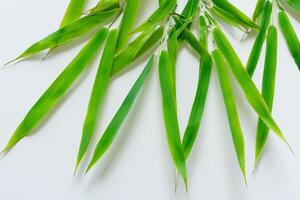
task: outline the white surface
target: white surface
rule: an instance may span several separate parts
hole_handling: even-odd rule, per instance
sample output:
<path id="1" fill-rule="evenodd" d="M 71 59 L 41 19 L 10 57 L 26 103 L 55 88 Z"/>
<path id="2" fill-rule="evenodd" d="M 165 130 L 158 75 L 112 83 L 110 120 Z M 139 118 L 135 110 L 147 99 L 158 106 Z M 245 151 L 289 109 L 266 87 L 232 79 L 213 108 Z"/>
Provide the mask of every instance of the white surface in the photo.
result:
<path id="1" fill-rule="evenodd" d="M 138 98 L 133 111 L 109 152 L 105 157 L 80 184 L 73 183 L 72 176 L 84 118 L 97 64 L 96 60 L 92 69 L 80 79 L 64 101 L 34 135 L 23 140 L 8 154 L 0 158 L 0 199 L 11 200 L 54 200 L 92 200 L 97 199 L 114 200 L 139 199 L 148 200 L 187 199 L 181 182 L 177 195 L 174 194 L 174 168 L 170 158 L 165 137 L 161 109 L 160 91 L 157 70 L 155 70 Z M 188 162 L 190 195 L 191 199 L 254 200 L 262 199 L 267 200 L 300 199 L 300 145 L 299 122 L 300 83 L 299 74 L 280 33 L 279 42 L 279 53 L 274 116 L 280 125 L 296 153 L 296 157 L 292 156 L 288 149 L 278 138 L 271 134 L 261 163 L 255 174 L 251 175 L 253 163 L 255 136 L 257 117 L 248 105 L 236 83 L 235 85 L 237 101 L 246 143 L 247 163 L 247 171 L 250 187 L 246 189 L 238 166 L 231 138 L 218 81 L 214 69 L 206 107 L 198 139 Z M 29 59 L 0 72 L 0 147 L 3 148 L 18 124 L 42 93 L 77 53 L 83 44 L 74 47 L 70 45 L 66 48 L 61 48 L 44 62 L 39 62 L 42 55 L 33 59 Z M 0 24 L 1 24 L 0 39 L 1 49 L 0 64 L 14 57 L 30 44 L 56 29 L 69 1 L 54 0 L 50 1 L 26 0 L 1 1 Z M 181 130 L 184 130 L 194 96 L 197 81 L 198 67 L 198 59 L 185 48 L 180 54 L 178 64 L 178 90 L 179 112 Z M 101 118 L 99 134 L 103 131 L 141 70 L 142 65 L 115 80 L 110 87 Z M 253 39 L 239 43 L 240 33 L 230 38 L 245 63 L 252 45 Z M 232 2 L 251 16 L 255 1 L 247 1 L 233 0 Z M 261 59 L 254 79 L 260 85 L 261 80 L 263 59 Z M 155 9 L 156 1 L 147 1 L 144 6 Z M 299 35 L 300 33 L 299 23 L 292 19 Z M 150 11 L 143 12 L 143 17 L 147 16 Z M 180 1 L 181 8 L 185 1 Z"/>

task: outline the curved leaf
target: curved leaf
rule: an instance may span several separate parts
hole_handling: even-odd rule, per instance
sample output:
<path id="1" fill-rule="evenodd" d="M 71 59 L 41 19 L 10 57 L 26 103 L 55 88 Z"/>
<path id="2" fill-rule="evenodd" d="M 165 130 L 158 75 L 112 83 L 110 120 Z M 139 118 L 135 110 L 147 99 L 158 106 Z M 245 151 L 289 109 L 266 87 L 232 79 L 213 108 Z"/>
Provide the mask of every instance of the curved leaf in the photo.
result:
<path id="1" fill-rule="evenodd" d="M 8 143 L 3 152 L 5 152 L 9 150 L 15 145 L 23 138 L 29 135 L 42 121 L 57 104 L 68 90 L 74 83 L 77 79 L 89 65 L 100 48 L 101 45 L 105 39 L 108 31 L 105 27 L 95 34 L 95 36 L 91 39 L 74 59 L 58 77 L 40 98 L 31 109 L 28 113 L 15 132 Z"/>
<path id="2" fill-rule="evenodd" d="M 250 27 L 255 30 L 259 29 L 258 28 L 258 27 L 255 22 L 254 22 L 245 14 L 229 2 L 226 0 L 212 0 L 213 3 L 220 8 L 229 13 L 232 15 L 243 24 Z"/>
<path id="3" fill-rule="evenodd" d="M 97 15 L 93 15 L 87 16 L 73 22 L 53 33 L 49 35 L 43 39 L 37 42 L 31 46 L 26 50 L 16 59 L 14 60 L 17 60 L 31 56 L 36 54 L 44 50 L 58 46 L 66 43 L 74 39 L 83 35 L 94 28 L 98 25 L 108 20 L 115 15 L 121 10 L 119 9 L 115 9 L 115 10 L 104 12 Z"/>

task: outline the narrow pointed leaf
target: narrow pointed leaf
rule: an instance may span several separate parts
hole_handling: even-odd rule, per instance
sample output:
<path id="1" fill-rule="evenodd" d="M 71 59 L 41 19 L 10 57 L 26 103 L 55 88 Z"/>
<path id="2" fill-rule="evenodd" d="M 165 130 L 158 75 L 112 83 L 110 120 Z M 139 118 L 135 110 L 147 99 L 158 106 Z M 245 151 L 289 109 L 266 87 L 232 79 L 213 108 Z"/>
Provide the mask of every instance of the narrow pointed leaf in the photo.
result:
<path id="1" fill-rule="evenodd" d="M 286 13 L 282 10 L 281 10 L 278 15 L 279 23 L 281 29 L 284 37 L 286 41 L 288 47 L 293 57 L 296 64 L 297 64 L 299 71 L 300 69 L 300 43 L 296 33 Z"/>
<path id="2" fill-rule="evenodd" d="M 210 10 L 213 15 L 218 17 L 222 19 L 225 22 L 230 25 L 237 27 L 242 30 L 242 28 L 252 28 L 240 22 L 236 17 L 232 15 L 228 12 L 214 5 L 213 5 Z"/>
<path id="3" fill-rule="evenodd" d="M 61 28 L 74 21 L 79 19 L 81 16 L 83 12 L 84 6 L 86 0 L 70 0 L 70 2 L 66 12 L 60 25 L 60 29 Z"/>
<path id="4" fill-rule="evenodd" d="M 159 60 L 159 74 L 161 87 L 163 108 L 163 112 L 167 139 L 171 155 L 172 158 L 177 170 L 182 177 L 187 187 L 187 172 L 185 158 L 181 142 L 179 126 L 177 113 L 176 96 L 174 92 L 174 75 L 172 69 L 172 62 L 170 56 L 167 51 L 162 51 Z"/>
<path id="5" fill-rule="evenodd" d="M 266 3 L 267 0 L 257 0 L 257 1 L 254 12 L 252 18 L 253 21 L 256 22 L 262 14 L 264 9 L 264 7 Z"/>
<path id="6" fill-rule="evenodd" d="M 122 20 L 120 26 L 118 44 L 118 50 L 122 50 L 125 46 L 126 48 L 127 43 L 130 38 L 130 33 L 135 24 L 139 9 L 141 1 L 142 0 L 127 0 Z"/>
<path id="7" fill-rule="evenodd" d="M 87 16 L 75 21 L 53 33 L 49 35 L 43 39 L 29 47 L 26 51 L 19 56 L 16 60 L 31 56 L 36 54 L 44 50 L 58 46 L 59 46 L 68 42 L 69 42 L 74 39 L 83 35 L 102 23 L 103 23 L 111 18 L 117 14 L 120 10 L 121 9 L 115 9 L 115 10 L 104 12 L 97 15 L 95 15 Z"/>
<path id="8" fill-rule="evenodd" d="M 118 31 L 113 30 L 109 33 L 99 66 L 94 83 L 86 116 L 83 128 L 82 136 L 79 151 L 77 157 L 76 169 L 77 169 L 85 154 L 88 149 L 91 140 L 93 136 L 98 123 L 99 114 L 101 109 L 103 100 L 106 92 L 111 75 L 111 71 L 113 63 L 113 56 L 116 48 L 118 36 Z"/>
<path id="9" fill-rule="evenodd" d="M 250 27 L 255 30 L 259 29 L 258 28 L 258 27 L 255 22 L 254 22 L 245 14 L 229 2 L 230 1 L 224 0 L 212 0 L 213 3 L 220 8 L 234 16 L 237 19 L 242 23 Z"/>
<path id="10" fill-rule="evenodd" d="M 87 169 L 87 172 L 98 162 L 105 153 L 111 145 L 119 130 L 121 126 L 124 122 L 139 92 L 144 84 L 146 79 L 150 73 L 153 65 L 153 56 L 149 61 L 145 68 L 133 86 L 120 107 L 105 131 L 97 145 L 95 150 L 91 161 Z"/>
<path id="11" fill-rule="evenodd" d="M 224 101 L 227 113 L 229 125 L 230 125 L 231 132 L 234 145 L 239 164 L 241 170 L 245 180 L 246 184 L 247 184 L 246 178 L 245 165 L 245 150 L 244 139 L 241 127 L 238 113 L 234 97 L 232 86 L 227 69 L 227 67 L 224 59 L 223 56 L 219 50 L 215 50 L 212 52 L 212 56 L 217 70 Z"/>
<path id="12" fill-rule="evenodd" d="M 76 20 L 80 19 L 81 16 L 83 12 L 84 6 L 86 0 L 71 0 L 68 7 L 66 12 L 60 25 L 59 28 L 61 28 L 67 25 Z M 53 50 L 57 47 L 52 47 L 54 48 L 49 49 L 48 54 Z"/>
<path id="13" fill-rule="evenodd" d="M 181 14 L 181 16 L 182 16 L 186 19 L 188 20 L 197 13 L 198 9 L 199 0 L 188 0 L 188 1 Z"/>
<path id="14" fill-rule="evenodd" d="M 168 1 L 164 1 L 162 5 L 155 11 L 153 13 L 148 19 L 135 29 L 132 33 L 141 32 L 146 30 L 156 25 L 162 21 L 172 12 L 175 7 L 177 3 L 177 1 L 175 0 L 170 0 Z"/>
<path id="15" fill-rule="evenodd" d="M 188 122 L 187 126 L 184 133 L 183 141 L 182 143 L 186 159 L 187 159 L 191 151 L 196 139 L 199 129 L 204 110 L 208 91 L 211 73 L 212 64 L 211 60 L 206 56 L 200 58 L 200 61 L 198 83 L 197 87 L 196 94 L 191 111 Z M 200 35 L 200 43 L 207 48 L 208 32 L 207 25 L 203 16 L 200 16 L 200 29 L 199 27 Z"/>
<path id="16" fill-rule="evenodd" d="M 272 10 L 272 3 L 268 0 L 266 3 L 260 28 L 257 36 L 253 46 L 249 57 L 246 65 L 247 71 L 252 78 L 258 63 L 261 53 L 262 49 L 265 39 L 266 35 L 270 22 Z"/>
<path id="17" fill-rule="evenodd" d="M 266 48 L 266 52 L 264 68 L 262 87 L 262 95 L 267 103 L 270 110 L 272 110 L 274 98 L 275 90 L 276 69 L 277 65 L 277 31 L 276 27 L 272 25 L 269 29 L 268 32 Z M 261 156 L 268 137 L 269 129 L 261 119 L 259 119 L 257 127 L 256 144 L 255 161 L 255 165 L 257 165 L 259 160 Z"/>
<path id="18" fill-rule="evenodd" d="M 128 65 L 134 61 L 148 50 L 150 49 L 152 45 L 155 45 L 154 39 L 158 41 L 161 37 L 163 32 L 163 28 L 161 27 L 157 29 L 156 30 L 152 28 L 140 34 L 140 36 L 133 41 L 133 42 L 129 44 L 129 46 L 125 49 L 115 58 L 112 72 L 112 76 L 113 76 L 119 73 L 123 70 L 128 67 Z M 149 41 L 153 42 L 154 43 L 149 43 Z M 154 36 L 156 37 L 151 37 Z"/>
<path id="19" fill-rule="evenodd" d="M 272 116 L 269 108 L 267 104 L 249 75 L 245 69 L 241 61 L 228 40 L 221 30 L 218 28 L 214 28 L 213 33 L 214 39 L 218 47 L 224 56 L 230 67 L 233 74 L 235 78 L 238 82 L 246 97 L 249 103 L 259 116 L 269 128 L 273 130 L 277 135 L 280 138 L 288 145 L 287 141 L 279 127 L 275 121 Z"/>
<path id="20" fill-rule="evenodd" d="M 108 31 L 105 27 L 95 34 L 95 35 L 80 52 L 75 58 L 59 76 L 46 91 L 35 104 L 28 113 L 15 132 L 11 138 L 9 142 L 3 151 L 4 152 L 9 150 L 23 138 L 29 135 L 46 117 L 49 113 L 57 104 L 68 90 L 74 83 L 77 79 L 89 65 L 98 51 L 107 34 Z"/>

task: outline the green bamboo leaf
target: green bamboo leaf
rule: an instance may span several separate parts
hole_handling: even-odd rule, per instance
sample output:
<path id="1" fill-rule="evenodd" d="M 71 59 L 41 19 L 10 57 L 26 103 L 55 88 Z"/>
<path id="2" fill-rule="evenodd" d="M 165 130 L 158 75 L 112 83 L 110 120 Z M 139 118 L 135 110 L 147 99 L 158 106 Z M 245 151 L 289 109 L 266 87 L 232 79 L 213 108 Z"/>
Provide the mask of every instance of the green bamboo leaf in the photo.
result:
<path id="1" fill-rule="evenodd" d="M 188 123 L 184 133 L 183 141 L 182 143 L 186 159 L 187 159 L 191 151 L 196 139 L 199 129 L 203 114 L 205 106 L 209 85 L 211 73 L 212 64 L 211 59 L 206 59 L 209 57 L 205 56 L 201 57 L 199 71 L 198 83 L 197 87 L 196 94 L 190 114 Z M 199 20 L 200 22 L 200 29 L 199 27 L 200 35 L 200 42 L 203 46 L 207 47 L 208 35 L 208 29 L 205 20 L 204 16 L 200 16 Z"/>
<path id="2" fill-rule="evenodd" d="M 120 8 L 120 1 L 118 0 L 100 0 L 96 6 L 88 11 L 87 13 L 92 14 L 96 14 L 100 13 L 104 11 L 114 10 L 115 9 Z"/>
<path id="3" fill-rule="evenodd" d="M 266 3 L 260 28 L 252 49 L 252 50 L 248 59 L 246 67 L 247 71 L 252 78 L 258 63 L 261 53 L 262 49 L 265 39 L 268 27 L 269 27 L 271 17 L 272 9 L 272 3 L 268 0 Z"/>
<path id="4" fill-rule="evenodd" d="M 86 0 L 70 0 L 70 2 L 66 12 L 60 25 L 60 29 L 61 28 L 74 21 L 79 19 L 81 16 L 83 12 L 84 6 Z"/>
<path id="5" fill-rule="evenodd" d="M 82 137 L 80 145 L 76 163 L 75 172 L 79 166 L 85 154 L 88 149 L 90 142 L 94 134 L 97 124 L 102 104 L 108 85 L 111 75 L 111 71 L 114 57 L 111 55 L 114 55 L 116 48 L 118 36 L 118 30 L 113 30 L 109 33 L 108 37 L 99 66 L 92 91 L 84 124 L 83 128 Z"/>
<path id="6" fill-rule="evenodd" d="M 264 9 L 264 7 L 265 5 L 267 0 L 257 0 L 256 6 L 253 14 L 252 19 L 255 23 L 262 14 Z"/>
<path id="7" fill-rule="evenodd" d="M 155 43 L 150 44 L 149 41 L 157 40 L 162 36 L 163 28 L 161 27 L 155 30 L 154 27 L 153 27 L 140 34 L 140 36 L 136 38 L 133 42 L 129 44 L 129 46 L 125 49 L 115 58 L 113 67 L 112 72 L 112 76 L 113 76 L 119 73 L 123 70 L 128 67 L 128 65 L 134 61 L 140 56 L 146 52 L 151 46 L 155 44 Z"/>
<path id="8" fill-rule="evenodd" d="M 176 65 L 178 50 L 178 46 L 177 35 L 175 31 L 174 34 L 168 39 L 167 43 L 168 47 L 168 51 L 170 58 L 170 59 L 172 62 L 172 68 L 171 68 L 174 79 L 173 80 L 172 87 L 174 90 L 175 96 L 176 98 Z"/>
<path id="9" fill-rule="evenodd" d="M 81 16 L 83 12 L 84 6 L 86 0 L 71 0 L 68 7 L 66 12 L 60 25 L 59 28 L 61 28 L 67 25 L 76 20 L 80 19 Z M 49 50 L 47 54 L 47 55 L 56 48 L 57 47 L 54 47 L 50 49 Z"/>
<path id="10" fill-rule="evenodd" d="M 206 23 L 206 19 L 204 15 L 200 15 L 199 20 L 199 40 L 200 44 L 202 44 L 207 50 L 208 51 L 208 24 Z"/>
<path id="11" fill-rule="evenodd" d="M 197 38 L 186 28 L 182 30 L 182 36 L 186 41 L 199 55 L 204 56 L 210 57 L 208 52 L 206 48 L 202 44 L 198 42 Z M 175 17 L 173 17 L 176 23 L 176 29 L 177 27 L 179 28 L 181 27 L 183 23 L 179 18 L 174 16 Z"/>
<path id="12" fill-rule="evenodd" d="M 195 16 L 198 10 L 199 0 L 188 0 L 188 1 L 181 14 L 181 17 L 182 15 L 185 19 L 189 20 L 191 17 Z"/>
<path id="13" fill-rule="evenodd" d="M 226 0 L 212 0 L 213 3 L 220 8 L 234 16 L 235 18 L 245 25 L 250 27 L 255 30 L 259 29 L 258 28 L 258 27 L 255 22 L 254 22 L 245 14 L 229 2 Z"/>
<path id="14" fill-rule="evenodd" d="M 139 51 L 136 55 L 134 60 L 132 61 L 134 61 L 142 56 L 146 53 L 152 48 L 156 45 L 158 44 L 161 39 L 163 35 L 163 27 L 158 27 L 160 28 L 157 28 L 151 36 Z"/>
<path id="15" fill-rule="evenodd" d="M 213 5 L 210 10 L 213 15 L 216 16 L 220 18 L 225 22 L 230 25 L 237 27 L 242 30 L 244 30 L 241 28 L 252 28 L 242 23 L 239 22 L 241 21 L 237 19 L 237 18 L 226 11 L 214 5 Z"/>
<path id="16" fill-rule="evenodd" d="M 118 50 L 122 50 L 125 46 L 126 48 L 127 43 L 130 38 L 130 34 L 129 33 L 133 30 L 131 30 L 135 24 L 139 9 L 141 1 L 142 0 L 127 0 L 122 20 L 120 26 L 119 33 L 118 46 Z"/>
<path id="17" fill-rule="evenodd" d="M 266 125 L 276 133 L 278 137 L 282 139 L 289 147 L 292 150 L 282 132 L 273 118 L 267 104 L 249 75 L 245 69 L 241 61 L 228 40 L 221 30 L 218 28 L 214 28 L 213 33 L 214 39 L 218 47 L 224 56 L 230 67 L 233 74 L 235 78 L 238 82 L 244 93 L 249 103 Z"/>
<path id="18" fill-rule="evenodd" d="M 167 138 L 170 151 L 173 161 L 179 173 L 182 177 L 187 188 L 187 172 L 185 158 L 184 153 L 181 142 L 179 126 L 178 121 L 176 99 L 176 95 L 174 92 L 174 75 L 172 70 L 173 66 L 172 67 L 173 63 L 168 52 L 163 50 L 160 55 L 159 62 L 159 74 L 161 87 L 163 107 L 163 111 Z"/>
<path id="19" fill-rule="evenodd" d="M 177 3 L 177 1 L 175 0 L 170 0 L 168 1 L 164 1 L 162 5 L 155 11 L 153 13 L 148 19 L 135 29 L 131 33 L 142 32 L 158 24 L 168 16 L 170 12 L 172 12 L 175 7 Z"/>
<path id="20" fill-rule="evenodd" d="M 213 50 L 212 55 L 218 74 L 223 95 L 223 97 L 227 113 L 229 123 L 231 131 L 233 141 L 240 168 L 244 177 L 245 182 L 247 186 L 247 183 L 245 168 L 245 150 L 244 139 L 239 119 L 239 117 L 234 97 L 232 86 L 227 69 L 227 67 L 224 59 L 223 56 L 219 50 Z"/>
<path id="21" fill-rule="evenodd" d="M 278 15 L 279 23 L 280 26 L 284 37 L 285 39 L 290 52 L 292 55 L 296 64 L 297 64 L 299 71 L 300 69 L 300 43 L 296 33 L 286 13 L 282 10 L 281 10 Z"/>
<path id="22" fill-rule="evenodd" d="M 150 73 L 153 66 L 153 57 L 151 57 L 151 58 L 143 71 L 133 86 L 120 107 L 105 131 L 96 147 L 91 161 L 86 171 L 86 173 L 98 162 L 105 153 L 111 145 L 118 132 L 118 131 L 125 120 L 139 92 L 144 84 L 146 79 Z"/>
<path id="23" fill-rule="evenodd" d="M 93 15 L 87 16 L 75 21 L 53 33 L 36 43 L 31 46 L 26 50 L 17 58 L 14 61 L 34 55 L 44 50 L 58 46 L 66 43 L 78 37 L 83 35 L 91 30 L 100 24 L 103 23 L 111 18 L 117 14 L 120 10 L 121 9 L 114 9 L 116 10 L 108 11 L 104 12 L 97 15 Z"/>
<path id="24" fill-rule="evenodd" d="M 166 0 L 158 0 L 159 6 L 162 6 L 165 1 L 168 1 Z"/>
<path id="25" fill-rule="evenodd" d="M 88 66 L 91 62 L 96 54 L 97 54 L 98 50 L 105 39 L 108 31 L 105 27 L 95 34 L 95 35 L 86 45 L 74 59 L 45 92 L 35 104 L 28 113 L 15 132 L 8 143 L 3 152 L 7 152 L 23 138 L 29 135 L 46 117 L 49 113 L 57 104 L 61 100 L 64 95 Z"/>
<path id="26" fill-rule="evenodd" d="M 275 89 L 276 70 L 277 64 L 277 31 L 276 27 L 272 25 L 272 26 L 269 27 L 267 38 L 266 51 L 264 69 L 262 87 L 262 95 L 267 103 L 270 110 L 271 111 L 272 111 Z M 259 119 L 257 127 L 256 144 L 255 161 L 255 165 L 256 167 L 258 163 L 261 156 L 268 137 L 269 129 L 261 119 Z"/>
<path id="27" fill-rule="evenodd" d="M 285 0 L 285 1 L 288 5 L 290 7 L 299 14 L 300 14 L 300 1 L 298 0 Z"/>

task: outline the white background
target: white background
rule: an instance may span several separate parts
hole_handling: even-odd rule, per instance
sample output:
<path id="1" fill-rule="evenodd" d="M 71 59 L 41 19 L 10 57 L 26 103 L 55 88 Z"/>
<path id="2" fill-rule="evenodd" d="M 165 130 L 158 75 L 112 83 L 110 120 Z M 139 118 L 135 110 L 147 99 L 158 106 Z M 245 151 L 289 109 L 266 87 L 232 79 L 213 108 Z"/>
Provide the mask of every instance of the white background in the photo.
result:
<path id="1" fill-rule="evenodd" d="M 0 198 L 7 200 L 68 200 L 93 200 L 97 199 L 114 200 L 138 199 L 152 200 L 187 199 L 182 182 L 176 195 L 174 192 L 174 167 L 169 154 L 164 129 L 161 110 L 160 88 L 156 68 L 152 74 L 136 102 L 133 110 L 109 152 L 82 182 L 72 179 L 76 156 L 81 136 L 81 132 L 91 88 L 97 67 L 99 61 L 95 61 L 89 71 L 83 75 L 57 108 L 35 134 L 23 140 L 10 152 L 0 158 Z M 250 187 L 245 187 L 237 162 L 231 138 L 218 80 L 214 68 L 205 111 L 198 139 L 188 162 L 190 199 L 255 200 L 262 199 L 267 200 L 300 199 L 300 145 L 299 122 L 300 83 L 299 72 L 290 55 L 280 32 L 279 39 L 279 54 L 276 87 L 276 97 L 274 105 L 274 116 L 296 153 L 295 158 L 288 149 L 274 134 L 270 135 L 263 158 L 256 173 L 251 175 L 254 158 L 254 151 L 257 117 L 247 103 L 241 91 L 235 81 L 235 92 L 246 143 L 247 171 Z M 0 147 L 3 148 L 17 126 L 34 103 L 56 77 L 72 59 L 80 49 L 84 42 L 79 42 L 59 49 L 44 62 L 40 62 L 42 55 L 26 60 L 0 72 Z M 0 23 L 0 64 L 13 58 L 26 47 L 56 29 L 62 17 L 68 2 L 59 0 L 46 1 L 34 0 L 10 0 L 1 2 Z M 184 130 L 195 93 L 198 71 L 198 58 L 186 48 L 180 52 L 177 68 L 178 72 L 178 97 L 180 128 Z M 109 89 L 102 113 L 98 137 L 102 133 L 144 65 L 141 61 L 139 66 L 114 80 Z M 253 37 L 239 43 L 242 33 L 230 30 L 226 33 L 233 43 L 241 58 L 245 63 L 252 46 Z M 232 2 L 250 16 L 256 1 L 248 1 L 232 0 Z M 156 1 L 144 1 L 140 22 L 156 7 Z M 255 73 L 255 80 L 260 88 L 263 64 L 262 58 Z M 293 17 L 292 21 L 300 37 L 299 23 Z M 181 0 L 179 8 L 187 1 Z"/>

